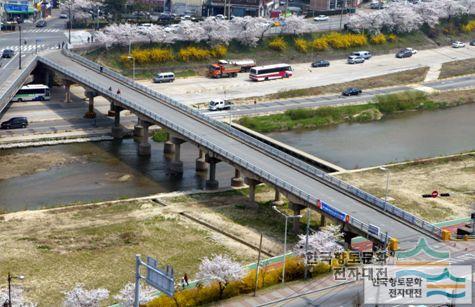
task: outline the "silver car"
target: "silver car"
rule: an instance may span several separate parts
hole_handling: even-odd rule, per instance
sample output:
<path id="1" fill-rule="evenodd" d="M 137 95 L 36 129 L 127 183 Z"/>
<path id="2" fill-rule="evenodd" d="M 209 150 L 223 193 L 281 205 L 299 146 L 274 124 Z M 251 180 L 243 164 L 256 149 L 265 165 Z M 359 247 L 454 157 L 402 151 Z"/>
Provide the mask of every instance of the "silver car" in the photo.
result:
<path id="1" fill-rule="evenodd" d="M 358 64 L 366 62 L 364 61 L 366 60 L 362 57 L 354 55 L 352 55 L 348 57 L 347 62 L 349 64 Z"/>

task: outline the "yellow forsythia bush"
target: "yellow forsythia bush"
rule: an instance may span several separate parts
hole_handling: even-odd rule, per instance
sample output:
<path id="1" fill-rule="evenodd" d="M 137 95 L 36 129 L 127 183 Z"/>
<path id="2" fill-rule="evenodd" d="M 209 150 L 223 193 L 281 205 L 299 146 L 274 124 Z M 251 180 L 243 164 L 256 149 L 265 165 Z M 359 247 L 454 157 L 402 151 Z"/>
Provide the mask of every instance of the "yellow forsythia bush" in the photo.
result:
<path id="1" fill-rule="evenodd" d="M 391 42 L 393 42 L 397 41 L 398 37 L 394 34 L 392 33 L 388 35 L 387 36 L 387 40 Z"/>
<path id="2" fill-rule="evenodd" d="M 327 40 L 323 37 L 321 38 L 317 38 L 313 40 L 311 44 L 313 49 L 317 51 L 323 51 L 327 49 L 328 49 L 329 46 Z"/>
<path id="3" fill-rule="evenodd" d="M 178 53 L 178 59 L 184 62 L 188 62 L 191 60 L 197 60 L 199 61 L 204 60 L 210 57 L 210 51 L 206 49 L 195 47 L 190 46 L 190 47 L 181 48 Z"/>
<path id="4" fill-rule="evenodd" d="M 287 44 L 283 38 L 281 37 L 277 37 L 269 41 L 268 46 L 272 49 L 280 52 L 285 50 L 286 48 L 287 50 Z"/>
<path id="5" fill-rule="evenodd" d="M 218 46 L 213 47 L 210 52 L 211 52 L 211 56 L 217 58 L 221 58 L 225 56 L 226 56 L 227 52 L 228 52 L 228 48 L 226 46 L 222 45 L 218 45 Z"/>
<path id="6" fill-rule="evenodd" d="M 468 33 L 473 31 L 474 29 L 475 31 L 475 20 L 473 20 L 467 23 L 467 24 L 462 26 L 462 31 Z"/>
<path id="7" fill-rule="evenodd" d="M 168 49 L 152 48 L 154 49 L 149 49 L 145 50 L 137 49 L 132 51 L 131 54 L 134 57 L 137 64 L 161 63 L 175 59 L 172 50 Z M 131 59 L 129 59 L 128 55 L 121 55 L 119 60 L 125 64 L 131 64 Z"/>
<path id="8" fill-rule="evenodd" d="M 304 39 L 300 38 L 298 38 L 294 40 L 295 46 L 298 51 L 302 53 L 307 53 L 309 50 L 310 45 L 308 41 Z"/>
<path id="9" fill-rule="evenodd" d="M 381 33 L 382 34 L 375 35 L 371 37 L 370 42 L 373 44 L 383 44 L 387 43 L 387 39 L 385 35 Z"/>

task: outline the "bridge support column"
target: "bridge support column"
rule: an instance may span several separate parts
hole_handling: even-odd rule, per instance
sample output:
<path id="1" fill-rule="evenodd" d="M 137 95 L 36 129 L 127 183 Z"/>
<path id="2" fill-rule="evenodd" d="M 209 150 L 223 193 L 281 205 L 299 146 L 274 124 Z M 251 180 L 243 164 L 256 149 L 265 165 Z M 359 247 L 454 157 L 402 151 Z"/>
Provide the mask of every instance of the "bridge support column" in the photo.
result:
<path id="1" fill-rule="evenodd" d="M 203 150 L 201 149 L 199 149 L 199 156 L 196 160 L 196 171 L 199 172 L 203 172 L 208 170 L 208 165 L 205 159 L 205 154 Z"/>
<path id="2" fill-rule="evenodd" d="M 110 110 L 109 108 L 107 116 L 112 117 L 116 116 L 115 115 L 115 111 L 113 102 L 110 102 Z"/>
<path id="3" fill-rule="evenodd" d="M 70 103 L 71 101 L 71 85 L 74 83 L 68 80 L 64 80 L 63 83 L 64 83 L 65 91 L 65 101 L 66 103 Z"/>
<path id="4" fill-rule="evenodd" d="M 243 186 L 244 182 L 243 178 L 242 178 L 240 170 L 236 168 L 235 170 L 235 174 L 233 178 L 231 180 L 231 186 L 234 187 L 239 187 Z"/>
<path id="5" fill-rule="evenodd" d="M 140 143 L 142 136 L 143 138 L 144 132 L 144 128 L 143 121 L 139 118 L 138 117 L 138 121 L 136 125 L 134 125 L 133 135 L 134 139 L 135 142 L 139 142 Z"/>
<path id="6" fill-rule="evenodd" d="M 219 183 L 216 179 L 216 164 L 222 161 L 215 157 L 211 157 L 208 155 L 206 155 L 206 162 L 209 163 L 209 178 L 206 182 L 205 184 L 207 189 L 216 189 L 219 187 Z"/>
<path id="7" fill-rule="evenodd" d="M 175 146 L 170 140 L 170 136 L 169 134 L 167 140 L 164 144 L 164 153 L 165 155 L 174 153 L 175 151 Z"/>
<path id="8" fill-rule="evenodd" d="M 141 121 L 141 134 L 139 143 L 138 148 L 138 155 L 141 156 L 150 156 L 151 154 L 151 146 L 149 142 L 149 128 L 152 124 L 152 123 L 145 121 Z"/>
<path id="9" fill-rule="evenodd" d="M 298 204 L 293 203 L 291 204 L 291 208 L 293 211 L 293 215 L 299 215 L 301 214 L 301 210 L 302 210 L 308 207 Z M 300 220 L 296 218 L 295 218 L 293 219 L 292 220 L 292 231 L 294 234 L 298 234 L 301 231 L 300 226 Z"/>
<path id="10" fill-rule="evenodd" d="M 178 176 L 182 176 L 183 172 L 183 163 L 180 159 L 180 156 L 181 144 L 187 141 L 181 138 L 173 137 L 172 136 L 171 141 L 173 144 L 175 149 L 174 156 L 173 160 L 170 165 L 170 171 L 172 175 Z"/>
<path id="11" fill-rule="evenodd" d="M 114 118 L 114 125 L 112 128 L 112 133 L 111 131 L 112 136 L 116 139 L 121 139 L 123 136 L 123 130 L 120 124 L 120 113 L 123 109 L 121 107 L 117 106 L 114 105 L 114 109 L 115 113 Z"/>
<path id="12" fill-rule="evenodd" d="M 344 231 L 343 234 L 343 236 L 345 244 L 345 249 L 347 249 L 351 248 L 351 243 L 353 238 L 357 236 L 358 235 L 351 233 L 353 232 L 348 231 Z"/>
<path id="13" fill-rule="evenodd" d="M 90 91 L 86 92 L 86 94 L 89 100 L 88 106 L 88 110 L 85 114 L 84 116 L 85 118 L 89 118 L 91 119 L 96 118 L 96 114 L 94 110 L 94 98 L 96 95 L 94 92 Z"/>
<path id="14" fill-rule="evenodd" d="M 260 182 L 257 180 L 247 177 L 245 178 L 245 182 L 249 187 L 249 198 L 251 202 L 255 202 L 255 191 L 256 187 Z"/>
<path id="15" fill-rule="evenodd" d="M 326 218 L 324 214 L 322 213 L 321 212 L 320 221 L 320 227 L 322 227 L 326 226 Z"/>
<path id="16" fill-rule="evenodd" d="M 273 203 L 275 205 L 283 205 L 284 202 L 282 201 L 281 196 L 281 192 L 280 194 L 279 190 L 275 189 L 275 195 Z"/>

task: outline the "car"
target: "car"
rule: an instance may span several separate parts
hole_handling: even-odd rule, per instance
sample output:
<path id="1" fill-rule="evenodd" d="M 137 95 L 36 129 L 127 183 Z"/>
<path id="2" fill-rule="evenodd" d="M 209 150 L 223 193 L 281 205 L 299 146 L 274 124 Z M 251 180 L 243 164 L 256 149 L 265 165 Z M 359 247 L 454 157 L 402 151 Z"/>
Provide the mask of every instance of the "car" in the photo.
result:
<path id="1" fill-rule="evenodd" d="M 329 20 L 329 17 L 325 15 L 320 15 L 315 17 L 314 16 L 313 20 L 318 22 L 319 21 L 325 21 Z"/>
<path id="2" fill-rule="evenodd" d="M 404 49 L 409 51 L 414 55 L 415 53 L 416 55 L 418 51 L 412 48 L 408 48 L 410 47 Z"/>
<path id="3" fill-rule="evenodd" d="M 348 57 L 347 62 L 349 64 L 357 64 L 364 63 L 365 61 L 365 59 L 359 56 L 352 55 Z"/>
<path id="4" fill-rule="evenodd" d="M 451 46 L 453 47 L 451 48 L 461 48 L 465 47 L 465 43 L 458 41 L 454 41 Z"/>
<path id="5" fill-rule="evenodd" d="M 410 50 L 404 49 L 396 53 L 396 58 L 407 58 L 412 56 L 413 54 Z"/>
<path id="6" fill-rule="evenodd" d="M 58 16 L 62 19 L 68 19 L 68 14 L 63 13 Z"/>
<path id="7" fill-rule="evenodd" d="M 215 17 L 215 18 L 224 20 L 227 18 L 222 14 L 217 14 Z"/>
<path id="8" fill-rule="evenodd" d="M 158 73 L 153 79 L 153 82 L 156 83 L 173 82 L 174 82 L 175 78 L 175 74 L 172 72 L 166 72 L 162 73 Z"/>
<path id="9" fill-rule="evenodd" d="M 471 46 L 475 46 L 475 40 L 472 40 L 470 43 Z"/>
<path id="10" fill-rule="evenodd" d="M 384 4 L 379 2 L 372 2 L 370 5 L 370 9 L 376 9 L 376 10 L 380 9 L 384 9 Z"/>
<path id="11" fill-rule="evenodd" d="M 44 20 L 40 20 L 36 23 L 36 27 L 46 27 L 47 25 L 46 21 Z"/>
<path id="12" fill-rule="evenodd" d="M 326 67 L 330 66 L 330 65 L 329 61 L 325 60 L 318 60 L 314 62 L 310 65 L 313 67 Z"/>
<path id="13" fill-rule="evenodd" d="M 2 58 L 11 58 L 13 57 L 15 53 L 14 50 L 10 49 L 4 49 L 2 53 Z"/>
<path id="14" fill-rule="evenodd" d="M 14 117 L 8 120 L 9 121 L 2 122 L 0 128 L 3 129 L 11 129 L 26 128 L 28 125 L 28 121 L 26 117 Z"/>
<path id="15" fill-rule="evenodd" d="M 354 52 L 350 55 L 361 57 L 365 59 L 365 60 L 369 60 L 372 56 L 371 52 L 367 51 L 358 51 Z"/>
<path id="16" fill-rule="evenodd" d="M 362 93 L 362 90 L 358 88 L 355 88 L 352 87 L 345 89 L 342 93 L 343 96 L 349 96 L 358 95 Z"/>

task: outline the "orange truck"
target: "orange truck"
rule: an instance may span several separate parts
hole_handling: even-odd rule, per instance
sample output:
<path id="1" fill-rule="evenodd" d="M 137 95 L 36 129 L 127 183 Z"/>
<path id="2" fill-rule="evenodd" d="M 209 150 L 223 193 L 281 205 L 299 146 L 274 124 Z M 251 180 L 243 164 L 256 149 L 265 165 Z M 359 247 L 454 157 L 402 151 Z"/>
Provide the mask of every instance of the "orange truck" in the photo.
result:
<path id="1" fill-rule="evenodd" d="M 208 77 L 213 78 L 236 77 L 237 75 L 241 70 L 241 68 L 237 66 L 233 65 L 227 65 L 218 63 L 216 64 L 211 64 L 209 67 L 208 73 Z"/>

